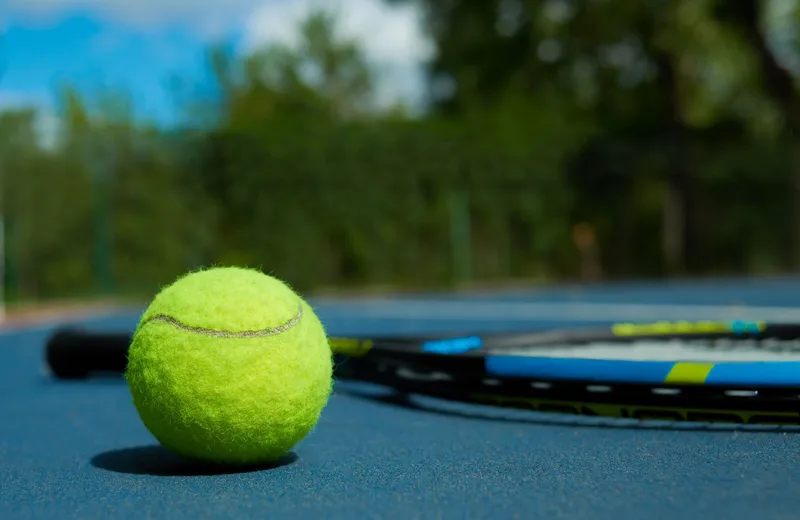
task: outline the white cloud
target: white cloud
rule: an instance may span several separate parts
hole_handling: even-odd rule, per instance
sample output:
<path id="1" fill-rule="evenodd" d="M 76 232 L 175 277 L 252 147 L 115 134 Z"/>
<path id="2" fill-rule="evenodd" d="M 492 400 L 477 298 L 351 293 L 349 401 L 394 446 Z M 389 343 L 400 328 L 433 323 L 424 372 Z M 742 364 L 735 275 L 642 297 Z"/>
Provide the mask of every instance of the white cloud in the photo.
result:
<path id="1" fill-rule="evenodd" d="M 337 32 L 340 37 L 357 39 L 362 43 L 369 58 L 380 63 L 404 63 L 415 62 L 429 58 L 434 50 L 422 31 L 418 9 L 412 4 L 388 5 L 382 0 L 272 0 L 261 4 L 253 12 L 246 23 L 247 43 L 252 46 L 272 42 L 279 42 L 292 45 L 297 42 L 296 26 L 311 14 L 323 9 L 333 14 L 337 22 Z"/>
<path id="2" fill-rule="evenodd" d="M 14 91 L 4 90 L 0 90 L 0 112 L 10 110 L 31 109 L 36 110 L 36 130 L 40 140 L 40 144 L 45 147 L 51 147 L 56 144 L 61 127 L 61 121 L 52 106 L 50 98 L 44 94 L 23 93 Z"/>
<path id="3" fill-rule="evenodd" d="M 387 5 L 384 0 L 272 0 L 259 5 L 248 19 L 245 26 L 245 46 L 249 49 L 272 43 L 279 43 L 294 47 L 298 42 L 297 26 L 311 14 L 323 9 L 335 16 L 337 36 L 358 41 L 365 53 L 367 58 L 378 74 L 378 100 L 381 105 L 388 105 L 399 99 L 415 105 L 421 102 L 424 83 L 421 64 L 432 56 L 434 47 L 424 33 L 419 12 L 413 3 L 396 6 Z"/>

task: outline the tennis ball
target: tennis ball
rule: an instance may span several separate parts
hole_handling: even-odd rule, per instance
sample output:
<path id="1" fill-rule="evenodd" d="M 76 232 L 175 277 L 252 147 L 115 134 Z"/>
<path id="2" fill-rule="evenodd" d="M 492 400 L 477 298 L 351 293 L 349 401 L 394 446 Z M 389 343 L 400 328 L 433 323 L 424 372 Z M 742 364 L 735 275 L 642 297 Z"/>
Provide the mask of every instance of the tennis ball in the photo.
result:
<path id="1" fill-rule="evenodd" d="M 332 356 L 324 328 L 310 306 L 284 282 L 255 270 L 233 267 L 216 267 L 186 274 L 159 292 L 142 315 L 130 345 L 125 376 L 136 408 L 143 423 L 163 446 L 186 458 L 221 464 L 258 464 L 278 460 L 313 430 L 330 395 L 332 384 Z"/>

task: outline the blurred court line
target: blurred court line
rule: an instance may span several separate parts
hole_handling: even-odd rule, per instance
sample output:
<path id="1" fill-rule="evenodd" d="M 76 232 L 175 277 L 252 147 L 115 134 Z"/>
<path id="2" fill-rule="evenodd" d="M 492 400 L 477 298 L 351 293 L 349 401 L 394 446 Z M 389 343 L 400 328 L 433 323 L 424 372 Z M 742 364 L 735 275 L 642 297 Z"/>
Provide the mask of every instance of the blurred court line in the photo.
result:
<path id="1" fill-rule="evenodd" d="M 326 313 L 339 313 L 356 314 L 362 318 L 432 320 L 454 319 L 458 320 L 525 321 L 582 321 L 586 322 L 684 320 L 694 321 L 744 319 L 777 322 L 800 322 L 800 307 L 756 306 L 684 305 L 593 303 L 535 302 L 491 302 L 404 300 L 373 299 L 330 304 L 324 304 Z"/>

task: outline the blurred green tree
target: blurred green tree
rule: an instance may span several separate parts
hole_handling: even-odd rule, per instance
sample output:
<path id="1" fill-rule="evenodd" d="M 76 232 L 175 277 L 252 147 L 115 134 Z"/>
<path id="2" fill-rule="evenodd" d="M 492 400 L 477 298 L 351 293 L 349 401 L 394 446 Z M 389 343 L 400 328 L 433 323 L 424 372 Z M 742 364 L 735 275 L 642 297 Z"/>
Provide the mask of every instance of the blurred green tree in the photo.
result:
<path id="1" fill-rule="evenodd" d="M 559 0 L 392 0 L 418 3 L 437 51 L 427 65 L 431 110 L 423 115 L 377 105 L 377 73 L 358 42 L 338 36 L 337 21 L 329 11 L 316 12 L 298 26 L 298 45 L 272 45 L 241 55 L 219 45 L 207 51 L 215 85 L 194 99 L 187 79 L 178 93 L 185 118 L 170 129 L 136 118 L 135 98 L 120 92 L 59 90 L 61 128 L 52 140 L 43 141 L 35 110 L 0 112 L 0 168 L 8 235 L 8 279 L 19 298 L 34 298 L 94 292 L 150 292 L 185 270 L 214 263 L 246 264 L 279 274 L 301 289 L 350 285 L 427 286 L 520 278 L 623 277 L 768 272 L 791 270 L 800 262 L 800 155 L 796 128 L 800 120 L 795 76 L 800 48 L 787 37 L 776 44 L 774 26 L 789 34 L 800 21 L 800 8 L 789 6 L 776 24 L 774 1 L 658 0 L 624 3 Z"/>

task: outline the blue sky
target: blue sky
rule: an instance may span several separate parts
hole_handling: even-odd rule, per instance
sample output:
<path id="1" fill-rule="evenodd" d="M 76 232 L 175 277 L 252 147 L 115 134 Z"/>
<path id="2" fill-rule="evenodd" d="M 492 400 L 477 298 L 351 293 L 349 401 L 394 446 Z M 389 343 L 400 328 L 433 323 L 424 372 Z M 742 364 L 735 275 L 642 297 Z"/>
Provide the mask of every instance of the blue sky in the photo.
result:
<path id="1" fill-rule="evenodd" d="M 0 81 L 0 107 L 34 105 L 51 114 L 56 110 L 56 92 L 60 84 L 68 83 L 87 93 L 110 89 L 128 92 L 138 114 L 143 117 L 168 122 L 176 117 L 176 98 L 169 88 L 170 78 L 176 76 L 201 85 L 206 72 L 204 53 L 210 43 L 227 41 L 244 51 L 274 42 L 291 44 L 295 37 L 294 29 L 302 18 L 319 5 L 338 8 L 340 34 L 360 40 L 373 64 L 381 73 L 381 95 L 387 101 L 398 98 L 414 101 L 419 99 L 421 88 L 420 63 L 431 51 L 416 22 L 416 13 L 408 8 L 389 8 L 377 0 L 294 0 L 230 0 L 211 2 L 204 0 L 143 0 L 127 3 L 111 0 L 3 0 L 0 4 L 0 54 L 6 70 Z"/>
<path id="2" fill-rule="evenodd" d="M 122 90 L 131 93 L 138 111 L 149 116 L 161 119 L 173 117 L 174 102 L 168 88 L 170 76 L 176 75 L 191 78 L 195 81 L 202 79 L 204 68 L 202 51 L 207 43 L 185 28 L 178 26 L 161 27 L 157 34 L 148 34 L 116 22 L 105 22 L 90 13 L 70 13 L 47 25 L 37 25 L 13 22 L 7 26 L 2 43 L 2 51 L 5 63 L 5 74 L 0 83 L 0 102 L 17 103 L 29 102 L 41 106 L 52 107 L 58 87 L 66 82 L 87 93 L 101 89 Z"/>

